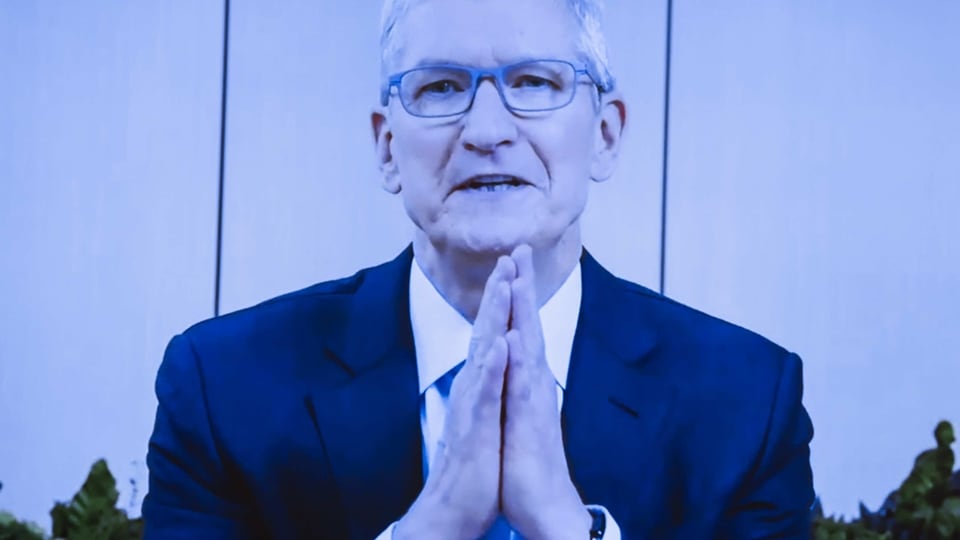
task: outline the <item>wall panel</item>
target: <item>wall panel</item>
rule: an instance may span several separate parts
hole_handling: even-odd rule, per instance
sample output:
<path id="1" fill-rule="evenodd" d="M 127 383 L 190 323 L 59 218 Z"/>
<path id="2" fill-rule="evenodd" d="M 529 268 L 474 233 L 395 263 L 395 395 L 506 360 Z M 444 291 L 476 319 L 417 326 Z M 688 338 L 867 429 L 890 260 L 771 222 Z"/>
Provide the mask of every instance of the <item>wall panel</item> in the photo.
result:
<path id="1" fill-rule="evenodd" d="M 394 257 L 411 239 L 411 227 L 398 198 L 381 191 L 368 118 L 378 98 L 380 2 L 330 3 L 289 0 L 269 4 L 240 0 L 232 2 L 227 136 L 222 311 L 229 311 L 311 283 L 350 274 L 359 268 Z M 601 261 L 623 276 L 656 286 L 659 279 L 660 177 L 665 11 L 664 2 L 608 1 L 609 40 L 616 71 L 630 107 L 629 129 L 619 172 L 607 183 L 595 186 L 585 220 L 585 243 Z"/>
<path id="2" fill-rule="evenodd" d="M 192 322 L 212 315 L 215 253 L 223 4 L 217 1 L 185 5 L 113 1 L 90 3 L 12 1 L 0 3 L 0 144 L 0 444 L 0 507 L 49 528 L 49 511 L 55 500 L 67 500 L 80 486 L 92 462 L 105 456 L 119 482 L 122 506 L 136 515 L 147 487 L 144 461 L 155 410 L 153 382 L 167 339 Z M 134 494 L 130 478 L 139 482 Z"/>
<path id="3" fill-rule="evenodd" d="M 673 77 L 669 165 L 666 294 L 758 331 L 805 357 L 806 402 L 817 429 L 812 451 L 815 481 L 827 511 L 856 514 L 858 499 L 875 508 L 909 471 L 915 454 L 932 445 L 932 427 L 943 417 L 960 425 L 960 309 L 960 221 L 956 209 L 960 203 L 960 72 L 955 61 L 960 47 L 960 4 L 933 0 L 922 2 L 676 2 L 674 21 Z"/>

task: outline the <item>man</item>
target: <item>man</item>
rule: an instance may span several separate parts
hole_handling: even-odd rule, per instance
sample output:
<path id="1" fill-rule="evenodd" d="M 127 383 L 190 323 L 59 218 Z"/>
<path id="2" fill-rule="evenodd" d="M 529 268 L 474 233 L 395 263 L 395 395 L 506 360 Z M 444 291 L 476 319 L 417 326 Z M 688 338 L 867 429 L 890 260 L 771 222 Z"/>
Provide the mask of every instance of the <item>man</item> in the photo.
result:
<path id="1" fill-rule="evenodd" d="M 813 428 L 801 404 L 800 359 L 756 335 L 691 310 L 607 273 L 581 246 L 580 223 L 590 181 L 607 179 L 616 162 L 627 109 L 607 70 L 595 0 L 388 0 L 384 17 L 382 107 L 371 116 L 385 189 L 399 194 L 416 228 L 412 246 L 393 261 L 338 281 L 327 282 L 197 326 L 172 339 L 157 379 L 159 406 L 148 459 L 151 487 L 143 508 L 148 538 L 677 538 L 807 538 L 813 496 L 808 447 Z"/>

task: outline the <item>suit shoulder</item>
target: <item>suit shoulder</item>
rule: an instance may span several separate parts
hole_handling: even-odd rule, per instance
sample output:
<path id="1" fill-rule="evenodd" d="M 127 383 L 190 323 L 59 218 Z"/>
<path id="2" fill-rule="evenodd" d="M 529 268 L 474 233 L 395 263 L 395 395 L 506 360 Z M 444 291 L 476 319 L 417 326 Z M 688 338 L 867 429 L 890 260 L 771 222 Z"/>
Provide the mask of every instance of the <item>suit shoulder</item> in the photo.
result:
<path id="1" fill-rule="evenodd" d="M 332 327 L 336 321 L 342 320 L 347 316 L 350 300 L 364 281 L 369 272 L 377 267 L 363 269 L 350 276 L 322 282 L 268 299 L 252 306 L 198 322 L 182 333 L 195 343 L 215 342 L 221 345 L 234 341 L 247 341 L 255 337 L 293 331 L 306 324 L 328 327 Z"/>
<path id="2" fill-rule="evenodd" d="M 720 359 L 728 362 L 740 358 L 763 357 L 768 360 L 772 357 L 783 358 L 790 354 L 786 349 L 760 334 L 752 330 L 710 314 L 668 297 L 641 285 L 619 278 L 615 278 L 616 285 L 625 293 L 634 299 L 633 305 L 644 324 L 653 325 L 660 339 L 665 340 L 667 346 L 679 348 L 694 353 L 693 357 Z"/>

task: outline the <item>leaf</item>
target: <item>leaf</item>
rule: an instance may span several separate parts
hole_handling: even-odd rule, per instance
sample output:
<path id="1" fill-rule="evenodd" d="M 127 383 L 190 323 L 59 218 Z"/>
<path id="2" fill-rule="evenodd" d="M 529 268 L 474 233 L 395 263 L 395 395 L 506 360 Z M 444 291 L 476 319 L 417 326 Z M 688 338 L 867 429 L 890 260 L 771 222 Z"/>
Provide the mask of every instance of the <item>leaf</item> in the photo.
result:
<path id="1" fill-rule="evenodd" d="M 912 517 L 914 519 L 921 522 L 927 522 L 933 517 L 934 511 L 930 506 L 925 506 L 913 512 Z"/>
<path id="2" fill-rule="evenodd" d="M 54 538 L 66 538 L 69 527 L 68 523 L 69 519 L 69 512 L 67 504 L 57 502 L 51 511 L 50 514 L 52 521 L 52 534 Z"/>
<path id="3" fill-rule="evenodd" d="M 44 539 L 44 531 L 40 526 L 32 522 L 26 523 L 26 525 L 29 532 L 33 534 L 37 539 Z"/>
<path id="4" fill-rule="evenodd" d="M 116 488 L 116 480 L 109 470 L 105 460 L 99 459 L 92 467 L 87 479 L 81 489 L 81 493 L 85 493 L 90 497 L 102 500 L 110 505 L 111 507 L 115 506 L 119 498 L 119 493 Z"/>
<path id="5" fill-rule="evenodd" d="M 953 516 L 960 519 L 960 497 L 949 497 L 944 500 L 941 508 L 944 512 Z"/>
<path id="6" fill-rule="evenodd" d="M 43 532 L 41 528 L 33 523 L 28 523 L 17 521 L 13 515 L 7 512 L 0 512 L 0 540 L 44 540 Z"/>
<path id="7" fill-rule="evenodd" d="M 122 521 L 125 525 L 126 515 L 115 507 L 120 495 L 116 488 L 116 481 L 102 458 L 93 465 L 83 485 L 65 509 L 53 515 L 55 534 L 74 540 L 106 540 L 109 536 L 109 531 Z"/>

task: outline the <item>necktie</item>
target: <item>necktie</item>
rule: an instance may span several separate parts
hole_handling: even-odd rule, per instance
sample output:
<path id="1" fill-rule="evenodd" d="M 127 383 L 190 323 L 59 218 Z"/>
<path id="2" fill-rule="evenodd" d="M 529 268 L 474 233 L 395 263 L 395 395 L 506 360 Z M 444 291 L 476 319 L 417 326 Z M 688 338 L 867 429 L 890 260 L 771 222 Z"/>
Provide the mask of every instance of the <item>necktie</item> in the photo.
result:
<path id="1" fill-rule="evenodd" d="M 456 376 L 463 367 L 466 361 L 461 361 L 442 376 L 435 382 L 437 389 L 440 394 L 445 409 L 453 381 Z"/>
<path id="2" fill-rule="evenodd" d="M 451 386 L 454 379 L 464 365 L 464 362 L 460 362 L 435 382 L 435 384 L 442 406 L 438 409 L 442 410 L 445 416 L 447 410 Z M 482 540 L 521 540 L 520 536 L 513 532 L 505 518 L 500 514 L 491 527 L 482 538 Z M 436 444 L 439 439 L 439 432 L 432 442 L 434 446 L 433 455 L 436 451 Z M 440 429 L 442 429 L 443 422 L 439 422 Z"/>

